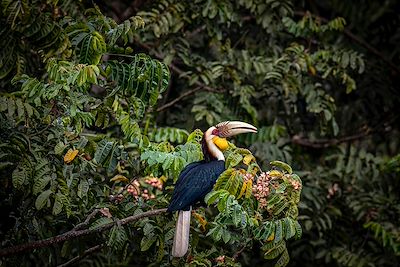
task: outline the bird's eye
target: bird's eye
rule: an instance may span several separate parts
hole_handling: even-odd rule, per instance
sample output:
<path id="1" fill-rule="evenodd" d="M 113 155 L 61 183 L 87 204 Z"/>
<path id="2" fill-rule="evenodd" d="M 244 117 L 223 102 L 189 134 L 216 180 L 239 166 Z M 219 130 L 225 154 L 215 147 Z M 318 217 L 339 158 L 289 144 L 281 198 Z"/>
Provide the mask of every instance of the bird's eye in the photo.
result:
<path id="1" fill-rule="evenodd" d="M 212 132 L 212 135 L 214 135 L 218 136 L 219 134 L 219 130 L 218 129 L 214 129 Z"/>

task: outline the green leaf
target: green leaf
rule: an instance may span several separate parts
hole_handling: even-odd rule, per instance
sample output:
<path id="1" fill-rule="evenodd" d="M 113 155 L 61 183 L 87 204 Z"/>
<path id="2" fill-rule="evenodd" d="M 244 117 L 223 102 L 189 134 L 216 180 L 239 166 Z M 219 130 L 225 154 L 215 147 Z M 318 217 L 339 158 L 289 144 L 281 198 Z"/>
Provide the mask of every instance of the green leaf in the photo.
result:
<path id="1" fill-rule="evenodd" d="M 280 255 L 285 251 L 286 247 L 285 243 L 283 241 L 278 243 L 270 242 L 265 245 L 269 244 L 273 246 L 272 247 L 267 249 L 264 254 L 264 258 L 267 259 L 272 259 L 276 258 Z"/>
<path id="2" fill-rule="evenodd" d="M 272 161 L 271 163 L 270 161 L 270 165 L 281 168 L 281 169 L 286 171 L 287 173 L 292 174 L 292 169 L 288 164 L 281 161 Z"/>
<path id="3" fill-rule="evenodd" d="M 54 214 L 52 215 L 57 215 L 62 211 L 63 205 L 63 199 L 66 197 L 60 193 L 57 193 L 55 197 L 55 199 L 52 212 Z"/>
<path id="4" fill-rule="evenodd" d="M 217 242 L 220 241 L 224 233 L 224 230 L 222 225 L 218 225 L 216 226 L 210 230 L 207 234 L 207 236 L 212 236 L 213 240 Z"/>
<path id="5" fill-rule="evenodd" d="M 162 239 L 158 239 L 157 241 L 158 243 L 157 258 L 157 262 L 161 262 L 165 254 L 165 244 L 163 240 Z"/>
<path id="6" fill-rule="evenodd" d="M 349 53 L 345 52 L 343 52 L 341 62 L 341 66 L 344 68 L 346 68 L 348 65 L 350 61 L 350 57 Z"/>
<path id="7" fill-rule="evenodd" d="M 154 243 L 157 239 L 157 236 L 153 234 L 149 234 L 151 235 L 146 235 L 142 238 L 140 246 L 141 247 L 141 251 L 147 251 Z"/>
<path id="8" fill-rule="evenodd" d="M 241 224 L 242 220 L 242 215 L 243 213 L 241 208 L 240 205 L 235 205 L 233 211 L 232 215 L 233 223 L 236 225 L 234 226 L 239 226 Z"/>
<path id="9" fill-rule="evenodd" d="M 276 224 L 272 221 L 270 222 L 266 222 L 263 224 L 264 230 L 262 235 L 260 239 L 263 240 L 269 240 L 271 238 L 271 234 L 272 235 L 276 236 L 275 235 Z"/>
<path id="10" fill-rule="evenodd" d="M 227 157 L 226 162 L 226 168 L 228 169 L 236 166 L 243 161 L 243 156 L 242 155 L 235 152 L 233 152 Z"/>
<path id="11" fill-rule="evenodd" d="M 14 163 L 10 162 L 0 162 L 0 171 L 9 167 L 14 166 Z"/>
<path id="12" fill-rule="evenodd" d="M 14 170 L 12 174 L 12 178 L 13 186 L 18 189 L 21 189 L 22 187 L 28 179 L 28 173 L 26 169 L 24 168 L 18 168 Z"/>
<path id="13" fill-rule="evenodd" d="M 227 205 L 226 204 L 228 200 L 229 196 L 230 197 L 232 196 L 228 194 L 225 194 L 221 195 L 221 196 L 217 205 L 217 207 L 219 211 L 219 212 L 223 212 L 226 208 Z"/>
<path id="14" fill-rule="evenodd" d="M 285 248 L 285 249 L 275 264 L 274 267 L 282 267 L 286 266 L 289 262 L 290 259 L 289 254 L 287 248 Z"/>
<path id="15" fill-rule="evenodd" d="M 68 239 L 67 241 L 65 241 L 61 249 L 61 256 L 63 257 L 67 257 L 68 255 L 71 251 L 71 243 Z"/>
<path id="16" fill-rule="evenodd" d="M 241 187 L 242 182 L 242 178 L 240 173 L 238 170 L 232 169 L 228 169 L 222 173 L 214 186 L 214 190 L 224 189 L 234 196 L 238 197 L 240 192 L 239 190 Z"/>
<path id="17" fill-rule="evenodd" d="M 275 220 L 276 229 L 275 227 L 275 231 L 274 242 L 276 243 L 280 243 L 278 242 L 282 241 L 283 237 L 283 224 L 282 220 L 277 220 L 276 222 Z"/>
<path id="18" fill-rule="evenodd" d="M 150 235 L 154 233 L 154 226 L 150 223 L 146 223 L 144 227 L 143 226 L 143 231 L 144 235 Z"/>
<path id="19" fill-rule="evenodd" d="M 224 234 L 222 235 L 222 239 L 224 243 L 228 243 L 231 239 L 231 235 L 229 231 L 224 231 Z"/>
<path id="20" fill-rule="evenodd" d="M 54 193 L 50 190 L 47 190 L 43 192 L 36 198 L 35 205 L 35 206 L 37 210 L 41 210 L 47 203 L 51 194 Z"/>
<path id="21" fill-rule="evenodd" d="M 65 150 L 66 146 L 63 142 L 59 141 L 61 142 L 58 142 L 54 148 L 54 151 L 56 155 L 60 155 L 63 154 L 64 150 Z"/>
<path id="22" fill-rule="evenodd" d="M 112 150 L 108 165 L 107 170 L 108 173 L 110 173 L 114 172 L 117 166 L 119 160 L 118 159 L 118 158 L 121 154 L 121 149 L 118 147 L 116 147 Z"/>
<path id="23" fill-rule="evenodd" d="M 295 236 L 296 232 L 296 224 L 294 220 L 290 218 L 284 218 L 283 221 L 285 232 L 285 238 L 286 240 L 291 238 L 291 237 Z"/>
<path id="24" fill-rule="evenodd" d="M 273 209 L 273 214 L 277 216 L 281 214 L 289 205 L 289 203 L 284 200 L 284 198 L 281 199 L 284 201 L 281 201 L 274 206 Z"/>
<path id="25" fill-rule="evenodd" d="M 296 231 L 295 235 L 295 239 L 299 239 L 302 235 L 302 228 L 298 221 L 295 221 L 295 231 Z"/>
<path id="26" fill-rule="evenodd" d="M 89 228 L 91 230 L 95 229 L 108 224 L 113 223 L 113 222 L 112 218 L 104 217 L 102 217 L 98 219 L 91 224 Z"/>
<path id="27" fill-rule="evenodd" d="M 88 142 L 88 139 L 86 137 L 82 136 L 80 139 L 80 140 L 76 148 L 77 149 L 81 149 L 85 148 Z"/>
<path id="28" fill-rule="evenodd" d="M 48 184 L 51 180 L 51 177 L 48 175 L 45 175 L 41 176 L 37 179 L 35 181 L 32 189 L 32 193 L 35 195 L 43 191 Z"/>
<path id="29" fill-rule="evenodd" d="M 106 44 L 103 37 L 99 32 L 93 30 L 92 34 L 87 34 L 85 38 L 82 39 L 80 50 L 80 62 L 83 63 L 92 64 L 96 65 L 99 64 L 101 56 L 106 50 Z M 86 78 L 82 77 L 81 81 L 78 81 L 78 85 L 82 85 L 86 82 Z"/>
<path id="30" fill-rule="evenodd" d="M 116 226 L 113 226 L 109 234 L 109 238 L 107 244 L 107 246 L 112 248 L 113 250 L 118 251 L 122 249 L 128 239 L 127 233 L 126 232 L 123 226 L 118 225 L 114 225 Z"/>
<path id="31" fill-rule="evenodd" d="M 211 205 L 214 204 L 215 201 L 220 197 L 221 193 L 222 190 L 218 190 L 216 191 L 212 191 L 208 193 L 205 197 L 204 201 L 205 201 L 207 205 Z"/>
<path id="32" fill-rule="evenodd" d="M 96 151 L 94 157 L 94 161 L 99 164 L 102 164 L 106 159 L 109 154 L 110 153 L 114 143 L 104 139 L 98 143 Z"/>
<path id="33" fill-rule="evenodd" d="M 79 198 L 82 198 L 86 196 L 89 189 L 89 184 L 87 180 L 83 178 L 82 180 L 81 178 L 80 184 L 79 182 L 77 194 Z"/>

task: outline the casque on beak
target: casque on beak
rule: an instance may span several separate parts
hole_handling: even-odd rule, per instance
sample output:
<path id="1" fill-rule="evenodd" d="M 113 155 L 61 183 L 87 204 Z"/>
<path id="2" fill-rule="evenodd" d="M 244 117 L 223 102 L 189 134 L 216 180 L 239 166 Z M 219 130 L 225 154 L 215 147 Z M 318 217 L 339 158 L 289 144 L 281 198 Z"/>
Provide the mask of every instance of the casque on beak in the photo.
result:
<path id="1" fill-rule="evenodd" d="M 257 128 L 254 126 L 250 124 L 244 122 L 238 121 L 227 121 L 219 123 L 215 126 L 217 128 L 219 133 L 219 137 L 225 138 L 233 136 L 238 134 L 245 133 L 257 133 Z"/>

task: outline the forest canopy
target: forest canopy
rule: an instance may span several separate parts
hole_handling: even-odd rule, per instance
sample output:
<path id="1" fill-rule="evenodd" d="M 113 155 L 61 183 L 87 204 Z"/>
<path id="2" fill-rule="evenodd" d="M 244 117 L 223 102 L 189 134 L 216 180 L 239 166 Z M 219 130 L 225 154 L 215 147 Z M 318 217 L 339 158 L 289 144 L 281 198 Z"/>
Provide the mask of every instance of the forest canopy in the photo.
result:
<path id="1" fill-rule="evenodd" d="M 176 0 L 136 1 L 0 0 L 0 206 L 2 214 L 0 222 L 0 264 L 6 266 L 336 266 L 396 266 L 400 264 L 400 135 L 399 130 L 400 80 L 400 4 L 396 0 L 369 1 L 215 0 L 180 1 Z M 188 164 L 204 159 L 200 143 L 207 128 L 221 121 L 245 121 L 258 127 L 258 134 L 247 134 L 230 139 L 225 152 L 225 169 L 202 204 L 192 210 L 189 253 L 183 258 L 171 258 L 171 251 L 176 215 L 165 212 L 180 173 Z"/>

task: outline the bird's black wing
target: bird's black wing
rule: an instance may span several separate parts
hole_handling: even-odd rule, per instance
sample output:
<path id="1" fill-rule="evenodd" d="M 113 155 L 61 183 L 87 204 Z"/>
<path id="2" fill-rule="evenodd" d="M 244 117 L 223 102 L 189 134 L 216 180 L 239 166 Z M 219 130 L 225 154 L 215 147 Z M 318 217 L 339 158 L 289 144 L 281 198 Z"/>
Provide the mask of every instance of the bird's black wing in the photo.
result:
<path id="1" fill-rule="evenodd" d="M 189 210 L 191 205 L 193 205 L 197 202 L 204 199 L 205 195 L 212 190 L 212 188 L 219 176 L 225 169 L 225 161 L 216 161 L 206 162 L 196 162 L 199 164 L 191 164 L 186 167 L 181 173 L 176 184 L 170 204 L 167 211 L 184 210 Z"/>
<path id="2" fill-rule="evenodd" d="M 178 179 L 175 185 L 175 188 L 180 186 L 178 185 L 180 184 L 185 181 L 185 180 L 188 176 L 187 175 L 188 172 L 197 166 L 201 164 L 203 164 L 206 162 L 203 160 L 201 161 L 193 162 L 189 164 L 183 169 L 179 175 Z"/>

